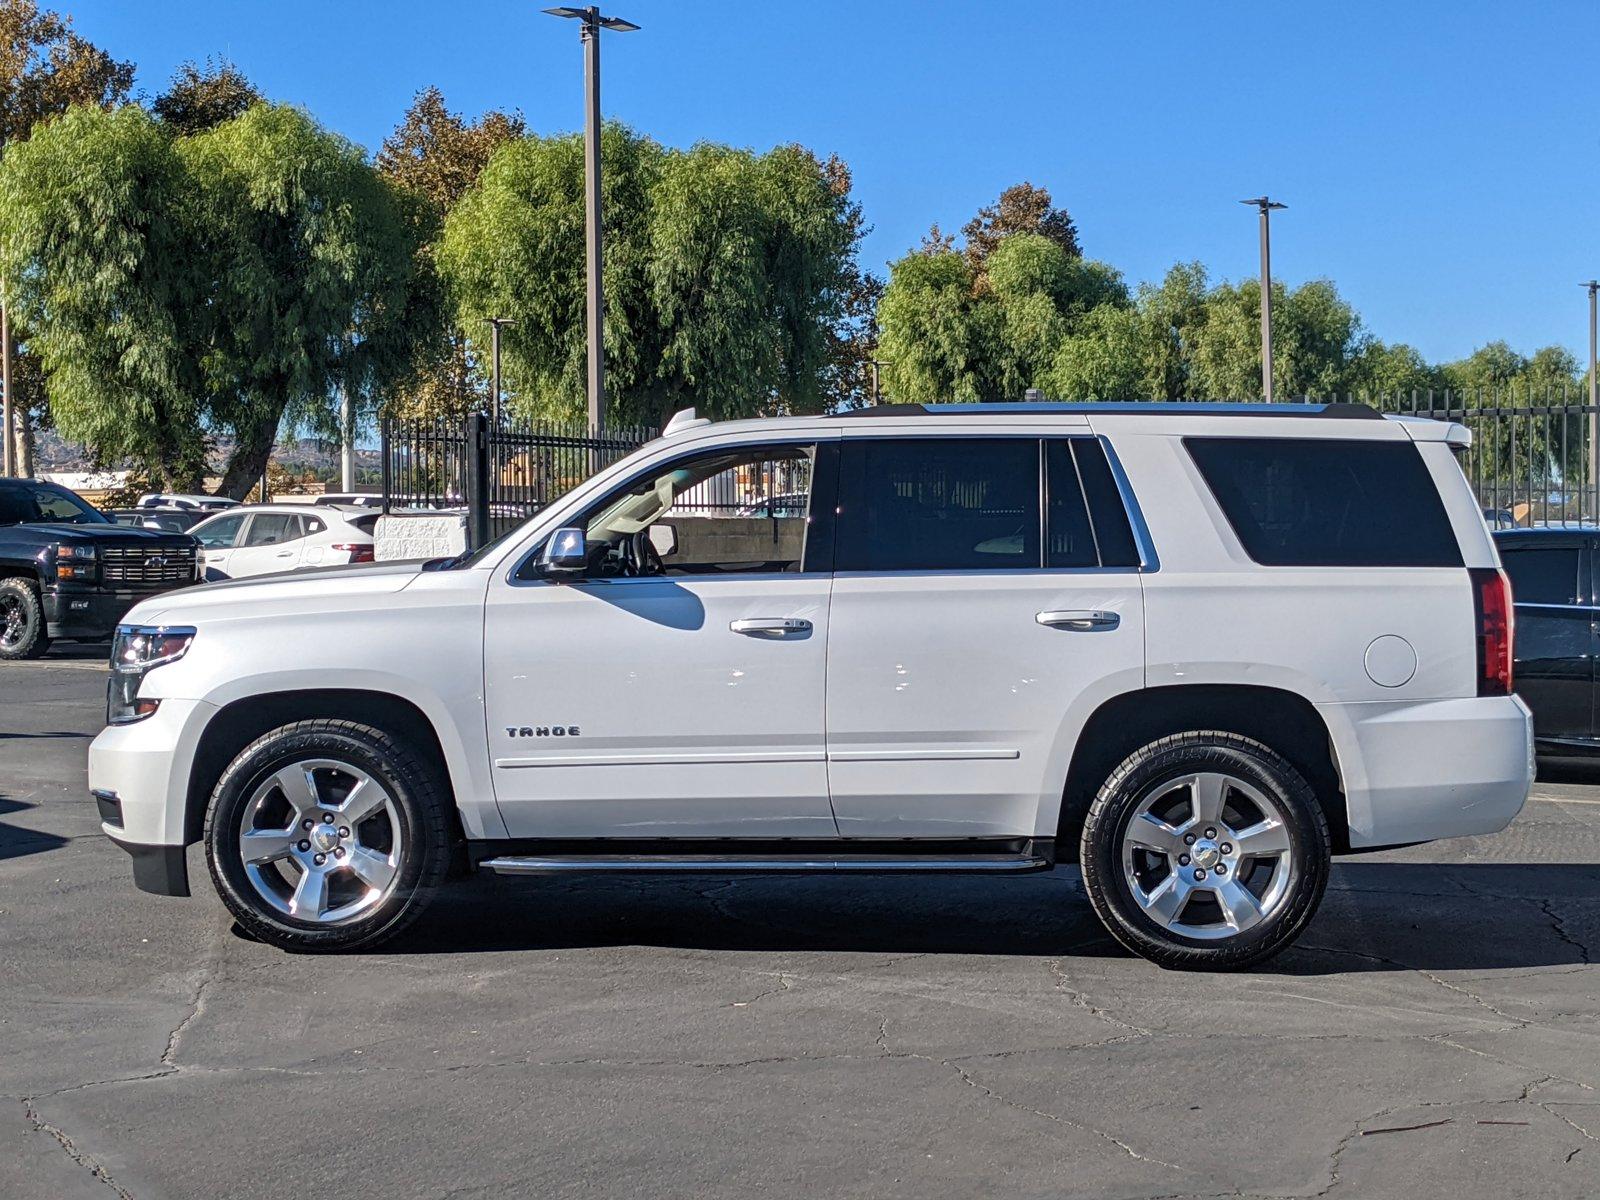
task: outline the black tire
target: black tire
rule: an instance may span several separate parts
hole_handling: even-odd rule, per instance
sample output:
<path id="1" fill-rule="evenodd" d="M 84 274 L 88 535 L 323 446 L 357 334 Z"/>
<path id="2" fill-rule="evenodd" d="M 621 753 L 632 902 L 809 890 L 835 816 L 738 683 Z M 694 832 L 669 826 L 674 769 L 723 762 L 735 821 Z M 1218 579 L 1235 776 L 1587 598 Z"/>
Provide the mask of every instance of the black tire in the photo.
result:
<path id="1" fill-rule="evenodd" d="M 1130 755 L 1109 776 L 1086 815 L 1081 838 L 1080 859 L 1083 882 L 1093 908 L 1113 937 L 1128 949 L 1167 969 L 1225 970 L 1248 967 L 1272 957 L 1293 942 L 1314 915 L 1325 889 L 1331 862 L 1331 844 L 1325 815 L 1311 787 L 1294 767 L 1267 746 L 1246 737 L 1222 731 L 1192 731 L 1161 738 Z M 1182 776 L 1202 772 L 1223 773 L 1258 789 L 1281 810 L 1292 862 L 1289 881 L 1278 904 L 1253 926 L 1212 940 L 1182 936 L 1151 918 L 1134 898 L 1122 857 L 1124 835 L 1143 800 Z"/>
<path id="2" fill-rule="evenodd" d="M 433 767 L 388 731 L 346 720 L 319 718 L 287 724 L 258 738 L 237 755 L 216 784 L 207 809 L 204 836 L 207 861 L 216 891 L 245 932 L 262 941 L 289 951 L 339 951 L 371 947 L 396 935 L 420 915 L 440 887 L 451 862 L 450 815 L 445 786 Z M 301 920 L 277 910 L 260 895 L 246 871 L 237 834 L 248 802 L 261 786 L 282 768 L 307 759 L 332 760 L 358 768 L 382 786 L 393 802 L 402 837 L 395 881 L 385 896 L 370 908 L 335 924 Z"/>
<path id="3" fill-rule="evenodd" d="M 17 577 L 0 578 L 0 660 L 17 660 L 37 658 L 45 654 L 51 643 L 47 630 L 47 625 L 38 591 L 29 580 Z"/>

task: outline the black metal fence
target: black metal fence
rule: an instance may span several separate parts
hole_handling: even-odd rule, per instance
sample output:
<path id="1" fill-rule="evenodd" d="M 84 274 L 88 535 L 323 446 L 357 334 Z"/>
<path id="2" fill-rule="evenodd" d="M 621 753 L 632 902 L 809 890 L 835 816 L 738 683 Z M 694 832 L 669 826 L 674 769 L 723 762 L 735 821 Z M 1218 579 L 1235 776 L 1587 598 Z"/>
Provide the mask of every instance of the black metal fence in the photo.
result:
<path id="1" fill-rule="evenodd" d="M 1600 524 L 1600 458 L 1600 406 L 1589 405 L 1585 395 L 1572 389 L 1505 388 L 1462 391 L 1415 391 L 1376 397 L 1328 397 L 1369 403 L 1384 412 L 1458 422 L 1472 432 L 1472 444 L 1460 456 L 1461 464 L 1492 526 Z"/>
<path id="2" fill-rule="evenodd" d="M 622 458 L 655 437 L 656 431 L 644 428 L 608 429 L 602 433 L 580 426 L 541 422 L 514 428 L 497 427 L 483 414 L 472 414 L 460 421 L 400 421 L 386 418 L 382 423 L 383 512 L 410 509 L 461 509 L 468 515 L 468 546 L 478 546 L 522 522 L 596 472 Z"/>

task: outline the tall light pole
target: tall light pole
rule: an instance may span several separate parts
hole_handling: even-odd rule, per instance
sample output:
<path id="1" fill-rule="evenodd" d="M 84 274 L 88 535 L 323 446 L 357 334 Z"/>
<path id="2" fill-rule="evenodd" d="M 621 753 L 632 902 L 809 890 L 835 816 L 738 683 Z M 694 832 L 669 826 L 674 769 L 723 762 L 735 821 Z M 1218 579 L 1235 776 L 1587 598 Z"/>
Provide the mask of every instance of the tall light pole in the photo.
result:
<path id="1" fill-rule="evenodd" d="M 588 422 L 597 433 L 604 428 L 606 403 L 604 379 L 602 267 L 600 63 L 600 31 L 604 29 L 618 32 L 637 31 L 640 27 L 621 18 L 602 16 L 597 5 L 584 8 L 556 7 L 543 10 L 549 14 L 581 21 L 580 39 L 585 49 L 585 174 L 586 210 Z"/>
<path id="2" fill-rule="evenodd" d="M 1285 204 L 1273 201 L 1264 195 L 1257 198 L 1244 200 L 1240 203 L 1257 207 L 1259 211 L 1261 294 L 1261 329 L 1263 390 L 1264 400 L 1269 403 L 1273 401 L 1272 362 L 1270 241 L 1269 214 L 1271 210 L 1287 208 Z"/>
<path id="3" fill-rule="evenodd" d="M 492 329 L 492 394 L 490 414 L 492 425 L 496 430 L 500 427 L 502 410 L 501 358 L 501 330 L 504 325 L 516 324 L 513 319 L 502 317 L 486 318 Z"/>
<path id="4" fill-rule="evenodd" d="M 1600 513 L 1600 398 L 1600 393 L 1597 389 L 1597 350 L 1600 346 L 1597 342 L 1600 325 L 1597 320 L 1597 296 L 1600 292 L 1600 281 L 1592 280 L 1585 284 L 1589 299 L 1589 372 L 1588 381 L 1590 468 L 1590 485 L 1596 489 L 1596 511 Z"/>

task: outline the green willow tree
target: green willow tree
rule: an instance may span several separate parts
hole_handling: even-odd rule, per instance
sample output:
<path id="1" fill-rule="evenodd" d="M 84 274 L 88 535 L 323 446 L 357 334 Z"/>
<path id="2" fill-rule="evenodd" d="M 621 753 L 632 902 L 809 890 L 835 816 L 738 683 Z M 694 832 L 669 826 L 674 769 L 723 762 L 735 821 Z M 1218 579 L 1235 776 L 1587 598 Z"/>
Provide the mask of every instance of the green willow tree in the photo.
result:
<path id="1" fill-rule="evenodd" d="M 686 405 L 719 417 L 822 410 L 838 400 L 839 369 L 866 286 L 856 261 L 861 214 L 848 195 L 848 174 L 797 146 L 781 146 L 763 154 L 706 144 L 675 151 L 613 123 L 603 129 L 607 386 L 613 422 L 655 425 Z M 475 331 L 489 315 L 510 315 L 518 322 L 505 331 L 504 367 L 515 407 L 528 415 L 572 419 L 584 412 L 583 139 L 575 136 L 522 138 L 502 147 L 446 220 L 437 258 L 463 330 Z"/>
<path id="2" fill-rule="evenodd" d="M 409 343 L 417 321 L 415 242 L 400 199 L 351 144 L 322 130 L 298 109 L 261 104 L 194 137 L 176 137 L 168 126 L 133 105 L 111 112 L 77 108 L 9 151 L 0 165 L 0 267 L 15 284 L 18 307 L 32 329 L 58 426 L 105 461 L 132 459 L 166 487 L 196 490 L 213 441 L 232 447 L 219 491 L 240 499 L 258 479 L 284 421 L 331 436 L 336 432 L 335 388 L 371 409 L 379 392 L 410 369 Z"/>

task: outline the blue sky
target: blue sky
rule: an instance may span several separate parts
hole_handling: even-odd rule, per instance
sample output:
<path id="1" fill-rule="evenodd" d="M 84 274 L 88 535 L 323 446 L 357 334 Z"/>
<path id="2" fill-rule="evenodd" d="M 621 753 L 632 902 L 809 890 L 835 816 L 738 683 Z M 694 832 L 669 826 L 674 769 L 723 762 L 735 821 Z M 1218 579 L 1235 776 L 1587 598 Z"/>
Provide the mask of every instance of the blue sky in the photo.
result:
<path id="1" fill-rule="evenodd" d="M 1007 185 L 1025 178 L 1047 186 L 1076 219 L 1086 254 L 1112 262 L 1132 282 L 1159 277 L 1174 261 L 1201 259 L 1217 279 L 1256 272 L 1255 217 L 1236 200 L 1268 191 L 1291 206 L 1274 221 L 1274 274 L 1289 283 L 1331 277 L 1381 338 L 1413 343 L 1431 359 L 1451 359 L 1502 336 L 1524 352 L 1555 341 L 1587 354 L 1586 302 L 1579 283 L 1600 273 L 1599 85 L 1590 62 L 1600 25 L 1600 4 L 1570 0 L 1339 3 L 1131 2 L 1003 4 L 746 0 L 743 4 L 616 0 L 644 30 L 605 40 L 605 113 L 673 145 L 708 139 L 761 148 L 794 140 L 848 160 L 872 231 L 863 254 L 874 270 L 915 244 L 932 221 L 952 230 Z M 155 94 L 181 61 L 226 54 L 273 97 L 305 106 L 328 126 L 375 150 L 419 88 L 437 83 L 455 110 L 518 107 L 541 133 L 580 126 L 581 64 L 575 24 L 543 15 L 535 0 L 257 0 L 56 0 L 87 36 L 140 66 L 139 87 Z"/>

